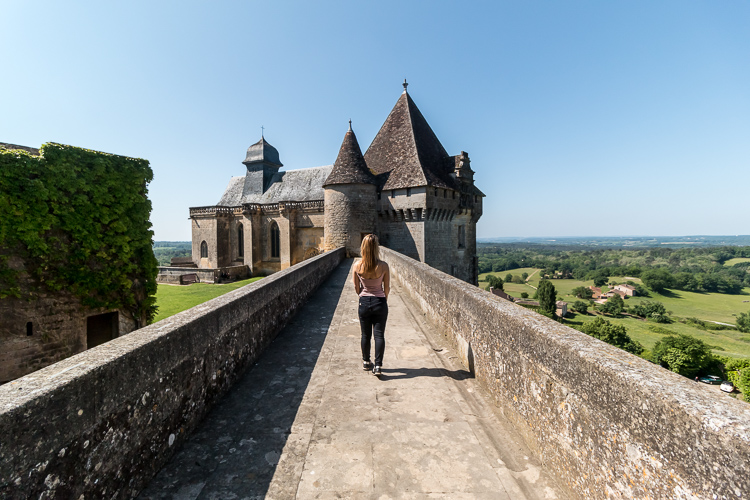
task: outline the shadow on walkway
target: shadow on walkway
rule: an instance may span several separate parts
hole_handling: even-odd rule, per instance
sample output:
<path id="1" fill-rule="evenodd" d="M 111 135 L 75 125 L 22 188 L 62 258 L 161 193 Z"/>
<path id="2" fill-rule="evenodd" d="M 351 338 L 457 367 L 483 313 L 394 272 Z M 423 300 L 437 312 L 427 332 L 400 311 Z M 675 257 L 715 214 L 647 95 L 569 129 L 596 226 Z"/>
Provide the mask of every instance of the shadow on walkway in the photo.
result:
<path id="1" fill-rule="evenodd" d="M 436 378 L 447 377 L 456 380 L 464 380 L 474 378 L 472 374 L 466 370 L 448 370 L 441 368 L 418 368 L 414 369 L 408 368 L 394 368 L 390 369 L 382 368 L 383 375 L 380 377 L 381 381 L 385 381 L 399 379 L 411 379 L 421 377 L 438 377 Z"/>
<path id="2" fill-rule="evenodd" d="M 280 456 L 289 436 L 328 332 L 334 320 L 334 314 L 351 265 L 351 260 L 345 260 L 321 286 L 273 342 L 255 365 L 251 367 L 229 392 L 211 411 L 195 432 L 142 492 L 138 498 L 148 499 L 179 498 L 179 499 L 265 497 L 275 473 Z"/>

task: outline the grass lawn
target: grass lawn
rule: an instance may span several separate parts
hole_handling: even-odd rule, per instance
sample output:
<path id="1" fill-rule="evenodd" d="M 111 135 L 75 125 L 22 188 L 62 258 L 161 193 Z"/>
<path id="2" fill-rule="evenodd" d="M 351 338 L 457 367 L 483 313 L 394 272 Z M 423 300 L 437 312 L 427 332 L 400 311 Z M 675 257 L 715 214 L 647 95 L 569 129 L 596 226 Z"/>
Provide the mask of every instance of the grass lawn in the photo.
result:
<path id="1" fill-rule="evenodd" d="M 604 316 L 604 318 L 616 324 L 624 325 L 631 338 L 638 341 L 647 349 L 651 351 L 656 343 L 667 334 L 654 332 L 651 328 L 664 329 L 674 333 L 682 333 L 699 339 L 710 345 L 718 348 L 711 351 L 717 355 L 741 358 L 750 358 L 750 335 L 741 333 L 735 330 L 706 331 L 695 327 L 677 322 L 670 324 L 660 324 L 643 321 L 628 317 L 616 318 Z M 566 318 L 566 323 L 570 326 L 594 320 L 596 316 L 591 314 L 587 315 L 577 314 L 570 319 Z"/>
<path id="2" fill-rule="evenodd" d="M 650 297 L 632 297 L 625 301 L 628 306 L 644 300 L 655 300 L 663 303 L 667 310 L 680 317 L 696 317 L 703 320 L 716 321 L 732 324 L 737 320 L 734 314 L 750 311 L 750 302 L 743 301 L 750 301 L 750 288 L 744 288 L 741 295 L 734 295 L 714 293 L 699 293 L 675 290 L 668 292 L 664 295 L 652 292 Z"/>
<path id="3" fill-rule="evenodd" d="M 730 267 L 736 264 L 744 262 L 750 262 L 750 258 L 732 258 L 734 259 L 727 260 L 724 264 L 724 266 Z"/>
<path id="4" fill-rule="evenodd" d="M 197 283 L 185 286 L 160 284 L 157 286 L 156 301 L 158 311 L 154 321 L 158 321 L 166 318 L 185 310 L 261 279 L 261 277 L 257 277 L 226 284 L 219 284 Z"/>

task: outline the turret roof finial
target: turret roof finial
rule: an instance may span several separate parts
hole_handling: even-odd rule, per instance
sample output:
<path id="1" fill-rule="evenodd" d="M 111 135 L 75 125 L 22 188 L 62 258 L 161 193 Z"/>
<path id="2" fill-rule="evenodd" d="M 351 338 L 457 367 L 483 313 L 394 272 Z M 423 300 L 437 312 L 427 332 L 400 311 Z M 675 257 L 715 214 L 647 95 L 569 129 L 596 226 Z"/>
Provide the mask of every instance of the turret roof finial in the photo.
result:
<path id="1" fill-rule="evenodd" d="M 349 131 L 352 131 L 352 121 L 353 120 L 349 119 Z"/>
<path id="2" fill-rule="evenodd" d="M 408 92 L 407 91 L 407 88 L 409 84 L 407 82 L 405 78 L 404 81 L 402 85 L 403 85 L 404 89 L 404 93 Z"/>
<path id="3" fill-rule="evenodd" d="M 264 128 L 265 127 L 261 126 L 262 136 L 263 139 L 264 137 Z"/>

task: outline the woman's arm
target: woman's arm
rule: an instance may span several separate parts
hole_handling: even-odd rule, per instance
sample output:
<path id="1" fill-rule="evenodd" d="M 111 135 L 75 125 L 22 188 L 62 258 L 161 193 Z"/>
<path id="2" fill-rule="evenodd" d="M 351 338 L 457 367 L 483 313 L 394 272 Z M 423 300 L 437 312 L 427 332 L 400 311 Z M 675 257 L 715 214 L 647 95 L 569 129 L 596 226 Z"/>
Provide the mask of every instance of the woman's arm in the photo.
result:
<path id="1" fill-rule="evenodd" d="M 390 279 L 389 268 L 387 263 L 381 261 L 383 266 L 384 266 L 383 283 L 383 288 L 386 299 L 387 300 L 390 290 Z"/>
<path id="2" fill-rule="evenodd" d="M 357 272 L 358 266 L 358 262 L 355 262 L 354 266 L 353 267 L 353 282 L 355 291 L 357 295 L 359 295 L 361 291 L 360 284 L 361 286 L 360 281 L 358 278 Z"/>

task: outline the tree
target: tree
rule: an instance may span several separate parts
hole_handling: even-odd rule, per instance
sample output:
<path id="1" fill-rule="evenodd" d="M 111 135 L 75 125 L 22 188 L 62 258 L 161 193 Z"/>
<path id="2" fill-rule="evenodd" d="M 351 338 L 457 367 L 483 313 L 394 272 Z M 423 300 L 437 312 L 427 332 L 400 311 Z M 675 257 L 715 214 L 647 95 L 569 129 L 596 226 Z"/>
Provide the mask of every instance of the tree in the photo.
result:
<path id="1" fill-rule="evenodd" d="M 583 314 L 587 314 L 588 304 L 588 303 L 580 300 L 576 300 L 571 307 L 573 311 Z"/>
<path id="2" fill-rule="evenodd" d="M 737 329 L 741 332 L 746 333 L 750 333 L 750 312 L 746 313 L 740 313 L 737 317 L 736 323 Z"/>
<path id="3" fill-rule="evenodd" d="M 661 302 L 645 300 L 642 303 L 630 307 L 629 312 L 638 316 L 651 319 L 658 323 L 670 323 L 671 321 L 664 306 Z"/>
<path id="4" fill-rule="evenodd" d="M 511 273 L 507 273 L 505 277 L 505 282 L 512 282 L 513 278 L 513 275 Z"/>
<path id="5" fill-rule="evenodd" d="M 687 377 L 693 377 L 704 370 L 714 361 L 709 346 L 702 341 L 693 337 L 682 334 L 670 335 L 657 342 L 653 350 L 653 361 L 670 370 Z"/>
<path id="6" fill-rule="evenodd" d="M 554 314 L 556 310 L 556 289 L 549 280 L 542 280 L 539 284 L 537 291 L 537 295 L 541 310 L 547 313 Z"/>
<path id="7" fill-rule="evenodd" d="M 528 296 L 529 296 L 527 292 L 522 292 L 521 294 L 521 298 L 528 298 Z"/>
<path id="8" fill-rule="evenodd" d="M 528 277 L 529 276 L 527 272 L 523 272 L 521 276 L 524 281 L 526 281 Z"/>
<path id="9" fill-rule="evenodd" d="M 598 317 L 593 321 L 586 323 L 579 329 L 584 333 L 631 353 L 637 355 L 643 352 L 643 346 L 638 342 L 631 339 L 628 334 L 624 326 L 614 324 L 602 317 Z"/>
<path id="10" fill-rule="evenodd" d="M 648 269 L 642 273 L 641 278 L 644 284 L 656 292 L 661 292 L 666 289 L 672 287 L 674 283 L 674 280 L 668 269 L 659 268 L 655 269 Z"/>
<path id="11" fill-rule="evenodd" d="M 624 302 L 621 296 L 617 294 L 609 298 L 606 303 L 602 305 L 599 309 L 603 313 L 615 316 L 620 314 L 624 309 Z"/>
<path id="12" fill-rule="evenodd" d="M 591 299 L 593 296 L 593 290 L 587 287 L 581 286 L 573 288 L 572 293 L 576 298 L 587 299 Z"/>
<path id="13" fill-rule="evenodd" d="M 597 271 L 593 276 L 592 278 L 594 282 L 594 286 L 599 287 L 603 286 L 607 283 L 609 278 L 607 274 L 605 272 L 601 271 Z"/>
<path id="14" fill-rule="evenodd" d="M 490 287 L 501 290 L 503 290 L 503 280 L 500 278 L 496 276 L 489 274 L 491 275 L 487 275 L 486 281 L 488 282 Z"/>
<path id="15" fill-rule="evenodd" d="M 513 276 L 512 282 L 516 284 L 523 284 L 524 282 L 522 278 L 520 276 L 516 275 L 517 276 Z"/>

